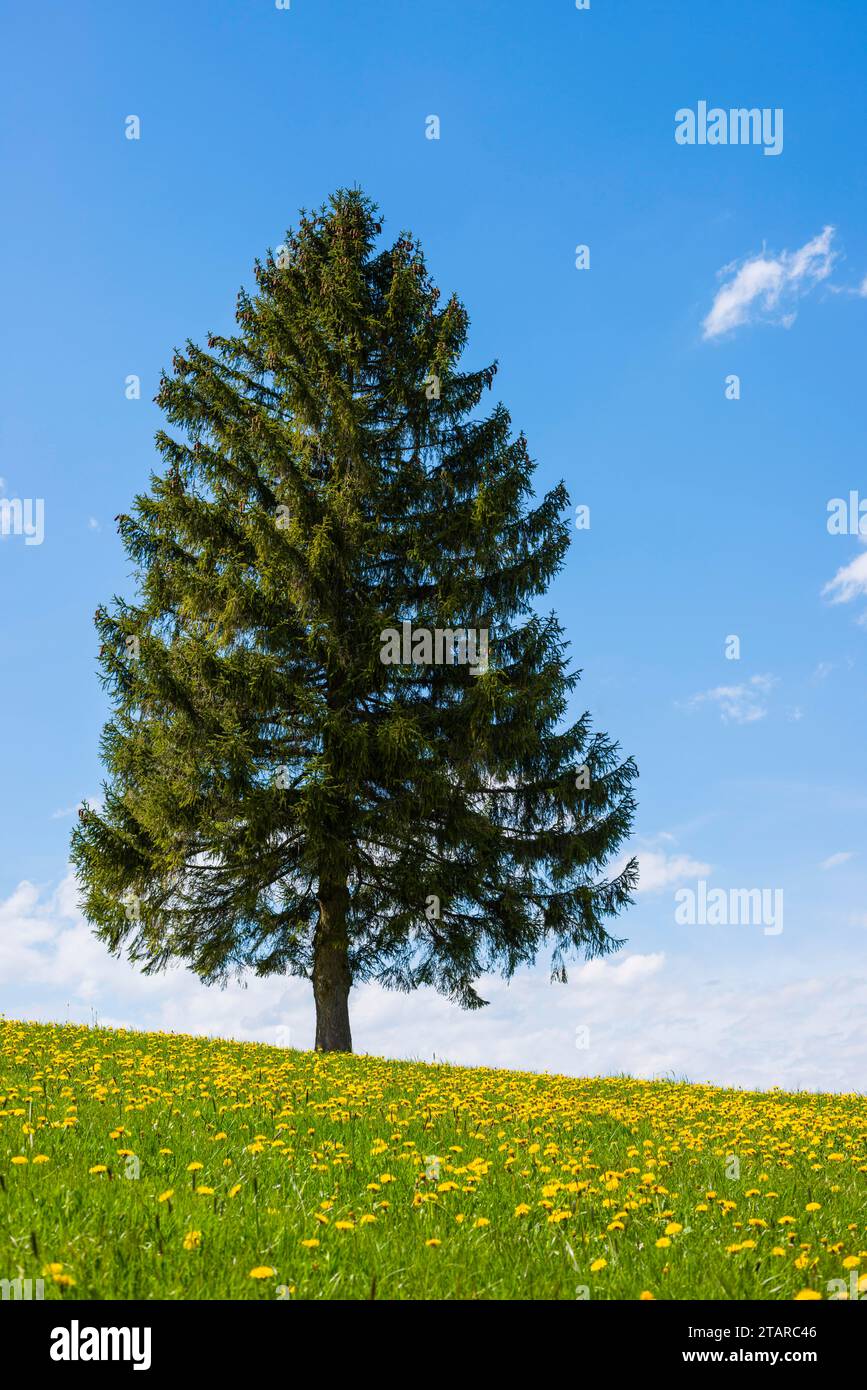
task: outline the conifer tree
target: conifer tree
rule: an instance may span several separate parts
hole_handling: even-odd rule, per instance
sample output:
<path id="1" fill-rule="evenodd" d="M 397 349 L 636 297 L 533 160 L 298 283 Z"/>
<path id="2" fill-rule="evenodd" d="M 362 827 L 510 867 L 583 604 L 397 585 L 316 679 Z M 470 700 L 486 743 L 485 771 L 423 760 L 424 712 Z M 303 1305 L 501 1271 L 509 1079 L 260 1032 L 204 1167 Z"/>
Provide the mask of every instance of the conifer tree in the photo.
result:
<path id="1" fill-rule="evenodd" d="M 108 774 L 100 807 L 84 806 L 72 842 L 86 916 L 109 947 L 154 972 L 179 958 L 210 983 L 244 970 L 293 973 L 313 980 L 317 1049 L 350 1050 L 350 986 L 372 980 L 403 991 L 431 985 L 468 1009 L 483 1004 L 474 986 L 485 971 L 511 973 L 549 947 L 554 976 L 564 979 L 567 957 L 601 955 L 620 945 L 604 926 L 630 899 L 638 875 L 634 860 L 617 870 L 616 857 L 633 820 L 635 764 L 585 716 L 562 726 L 577 674 L 568 669 L 562 628 L 532 606 L 562 564 L 569 537 L 563 484 L 536 501 L 528 446 L 502 405 L 479 411 L 496 369 L 461 370 L 469 318 L 456 296 L 442 305 L 417 242 L 406 233 L 382 250 L 375 206 L 357 190 L 337 193 L 255 268 L 256 291 L 237 298 L 237 332 L 178 352 L 155 397 L 173 430 L 155 436 L 164 467 L 117 523 L 137 578 L 135 601 L 119 598 L 96 614 L 103 682 L 112 708 L 100 749 Z M 384 634 L 409 624 L 415 660 L 386 662 Z M 488 633 L 488 666 L 469 657 L 469 634 Z"/>

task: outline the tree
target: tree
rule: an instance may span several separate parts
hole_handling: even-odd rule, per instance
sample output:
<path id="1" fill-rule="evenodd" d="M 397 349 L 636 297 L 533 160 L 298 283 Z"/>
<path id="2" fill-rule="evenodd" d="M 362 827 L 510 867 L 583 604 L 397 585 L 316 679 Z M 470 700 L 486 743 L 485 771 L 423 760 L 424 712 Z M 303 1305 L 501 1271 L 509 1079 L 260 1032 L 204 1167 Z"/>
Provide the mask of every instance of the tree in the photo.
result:
<path id="1" fill-rule="evenodd" d="M 563 979 L 569 954 L 598 955 L 620 946 L 603 923 L 631 900 L 637 865 L 604 872 L 631 829 L 635 767 L 585 716 L 560 728 L 577 675 L 567 669 L 562 628 L 531 607 L 562 563 L 569 537 L 563 484 L 531 506 L 533 464 L 503 405 L 472 418 L 496 370 L 460 371 L 469 319 L 457 297 L 441 306 L 418 243 L 406 234 L 381 251 L 376 207 L 356 190 L 339 192 L 255 269 L 257 291 L 238 295 L 236 335 L 209 337 L 207 352 L 190 342 L 163 376 L 156 401 L 182 437 L 156 433 L 164 469 L 118 522 L 125 549 L 136 564 L 137 602 L 119 599 L 96 613 L 103 684 L 113 703 L 101 750 L 109 774 L 101 808 L 84 806 L 72 841 L 86 915 L 108 947 L 154 972 L 179 957 L 209 983 L 251 967 L 257 973 L 290 972 L 313 979 L 317 1049 L 350 1050 L 349 988 L 365 979 L 403 990 L 432 985 L 466 1008 L 483 1004 L 473 985 L 486 970 L 510 974 L 550 944 L 553 974 Z"/>

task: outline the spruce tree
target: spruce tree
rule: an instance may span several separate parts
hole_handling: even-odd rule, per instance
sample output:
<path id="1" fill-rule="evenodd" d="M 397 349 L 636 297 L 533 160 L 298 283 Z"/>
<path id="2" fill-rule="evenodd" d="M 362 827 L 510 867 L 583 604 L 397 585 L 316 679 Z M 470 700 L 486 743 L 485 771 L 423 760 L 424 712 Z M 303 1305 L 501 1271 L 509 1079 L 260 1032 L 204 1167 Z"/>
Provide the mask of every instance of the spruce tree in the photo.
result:
<path id="1" fill-rule="evenodd" d="M 293 973 L 313 980 L 317 1049 L 351 1050 L 348 993 L 361 980 L 404 990 L 430 985 L 469 1009 L 483 1004 L 474 986 L 483 972 L 511 973 L 549 946 L 554 976 L 564 979 L 567 957 L 601 955 L 620 945 L 604 926 L 632 898 L 637 864 L 617 868 L 616 855 L 632 825 L 634 764 L 584 716 L 564 728 L 568 698 L 579 677 L 567 665 L 562 628 L 532 606 L 563 562 L 570 532 L 562 483 L 538 501 L 532 493 L 533 462 L 502 404 L 478 414 L 496 369 L 461 370 L 468 315 L 456 296 L 442 305 L 416 240 L 405 233 L 383 250 L 375 206 L 357 190 L 337 193 L 255 268 L 256 292 L 237 297 L 237 332 L 178 352 L 155 397 L 174 431 L 155 436 L 164 466 L 117 524 L 135 568 L 136 600 L 117 598 L 96 614 L 103 682 L 112 710 L 101 744 L 107 777 L 101 806 L 84 806 L 72 842 L 86 916 L 109 947 L 153 972 L 180 958 L 209 983 L 245 970 Z M 386 663 L 386 634 L 410 623 L 415 661 Z M 488 662 L 472 661 L 467 632 L 488 634 Z M 435 661 L 420 630 L 445 632 Z"/>

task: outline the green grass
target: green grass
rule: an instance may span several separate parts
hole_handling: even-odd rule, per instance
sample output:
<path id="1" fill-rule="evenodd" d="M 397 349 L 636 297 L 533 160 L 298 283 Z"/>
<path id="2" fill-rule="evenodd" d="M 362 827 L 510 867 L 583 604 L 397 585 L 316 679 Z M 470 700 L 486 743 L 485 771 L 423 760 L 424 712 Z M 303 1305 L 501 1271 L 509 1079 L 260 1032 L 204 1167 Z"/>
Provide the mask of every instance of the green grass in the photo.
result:
<path id="1" fill-rule="evenodd" d="M 0 1279 L 44 1279 L 45 1298 L 121 1299 L 438 1298 L 633 1299 L 646 1292 L 658 1299 L 792 1299 L 805 1289 L 826 1298 L 867 1274 L 867 1103 L 859 1096 L 740 1092 L 686 1083 L 564 1077 L 309 1053 L 191 1037 L 0 1021 Z"/>

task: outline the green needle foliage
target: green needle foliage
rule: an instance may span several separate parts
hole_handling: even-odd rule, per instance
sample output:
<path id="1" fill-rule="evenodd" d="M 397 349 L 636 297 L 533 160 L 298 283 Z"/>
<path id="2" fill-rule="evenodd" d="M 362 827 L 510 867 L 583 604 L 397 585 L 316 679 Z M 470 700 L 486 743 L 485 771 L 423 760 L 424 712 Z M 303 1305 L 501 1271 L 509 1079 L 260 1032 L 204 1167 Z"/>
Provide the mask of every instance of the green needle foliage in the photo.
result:
<path id="1" fill-rule="evenodd" d="M 277 256 L 255 265 L 257 293 L 238 298 L 236 333 L 178 353 L 155 398 L 181 437 L 160 431 L 155 439 L 165 467 L 118 525 L 138 577 L 138 601 L 96 611 L 103 679 L 114 710 L 101 741 L 108 776 L 102 808 L 84 807 L 72 843 L 87 915 L 106 944 L 153 972 L 179 957 L 209 983 L 250 967 L 260 975 L 287 971 L 312 979 L 317 1010 L 317 1048 L 351 1050 L 348 999 L 351 984 L 370 979 L 403 991 L 431 985 L 467 1008 L 482 1004 L 473 984 L 486 971 L 512 972 L 548 945 L 559 978 L 568 955 L 600 955 L 619 945 L 603 924 L 631 900 L 637 864 L 605 872 L 631 829 L 635 765 L 584 716 L 569 728 L 560 727 L 577 676 L 567 668 L 561 627 L 532 607 L 562 563 L 569 537 L 563 484 L 532 505 L 532 459 L 503 406 L 475 415 L 496 370 L 461 371 L 469 318 L 455 296 L 441 307 L 418 243 L 407 235 L 379 251 L 377 209 L 359 191 L 348 191 L 300 222 Z M 489 631 L 489 664 L 384 664 L 381 635 L 406 621 L 415 628 Z"/>

